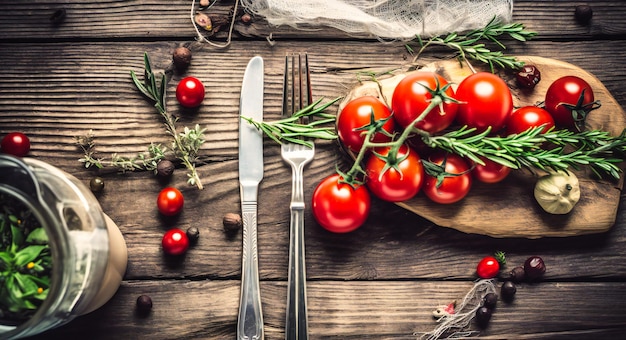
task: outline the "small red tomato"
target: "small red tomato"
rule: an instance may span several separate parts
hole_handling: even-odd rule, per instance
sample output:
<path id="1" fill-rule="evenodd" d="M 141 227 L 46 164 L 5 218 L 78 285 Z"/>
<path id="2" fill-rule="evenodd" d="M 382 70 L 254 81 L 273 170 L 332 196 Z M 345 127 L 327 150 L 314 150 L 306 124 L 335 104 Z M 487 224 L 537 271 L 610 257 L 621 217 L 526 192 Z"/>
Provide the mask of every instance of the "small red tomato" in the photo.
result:
<path id="1" fill-rule="evenodd" d="M 157 198 L 157 203 L 158 209 L 160 213 L 166 216 L 173 216 L 177 214 L 182 210 L 184 203 L 184 198 L 181 192 L 175 188 L 171 187 L 167 187 L 160 192 Z"/>
<path id="2" fill-rule="evenodd" d="M 314 191 L 312 199 L 312 209 L 313 215 L 320 226 L 329 231 L 335 233 L 347 233 L 358 229 L 366 220 L 369 214 L 371 205 L 371 200 L 369 192 L 364 185 L 355 185 L 354 187 L 347 183 L 339 182 L 341 178 L 339 174 L 334 174 L 321 181 Z"/>
<path id="3" fill-rule="evenodd" d="M 194 77 L 186 77 L 181 80 L 177 86 L 176 91 L 176 97 L 179 103 L 183 106 L 189 108 L 193 108 L 197 107 L 201 104 L 204 99 L 205 95 L 205 87 L 201 81 Z"/>
<path id="4" fill-rule="evenodd" d="M 474 162 L 474 167 L 471 171 L 475 179 L 481 182 L 486 183 L 497 183 L 503 180 L 508 176 L 512 169 L 511 168 L 482 157 L 479 158 L 485 163 L 482 165 Z"/>
<path id="5" fill-rule="evenodd" d="M 170 255 L 180 255 L 186 252 L 189 246 L 189 240 L 185 232 L 177 228 L 175 228 L 166 232 L 163 237 L 162 241 L 162 245 L 164 252 Z"/>
<path id="6" fill-rule="evenodd" d="M 367 130 L 362 128 L 372 123 L 372 118 L 377 121 L 387 120 L 381 128 L 387 133 L 377 132 L 372 136 L 371 141 L 376 142 L 387 142 L 391 140 L 395 125 L 395 121 L 388 118 L 392 115 L 390 109 L 381 101 L 377 98 L 372 96 L 364 96 L 352 100 L 343 108 L 337 118 L 337 133 L 339 138 L 343 145 L 353 152 L 358 153 L 361 149 L 365 139 Z"/>
<path id="7" fill-rule="evenodd" d="M 24 157 L 29 153 L 30 149 L 30 141 L 28 137 L 24 134 L 19 132 L 13 132 L 6 135 L 2 140 L 0 146 L 2 152 L 4 153 L 13 155 L 19 157 Z"/>
<path id="8" fill-rule="evenodd" d="M 543 126 L 542 133 L 544 133 L 555 126 L 554 120 L 551 114 L 544 109 L 536 106 L 525 106 L 514 111 L 508 120 L 506 130 L 508 134 L 518 134 L 535 127 Z"/>
<path id="9" fill-rule="evenodd" d="M 477 275 L 481 278 L 486 279 L 494 278 L 498 275 L 500 268 L 500 264 L 496 258 L 492 256 L 485 257 L 478 263 L 476 271 Z"/>

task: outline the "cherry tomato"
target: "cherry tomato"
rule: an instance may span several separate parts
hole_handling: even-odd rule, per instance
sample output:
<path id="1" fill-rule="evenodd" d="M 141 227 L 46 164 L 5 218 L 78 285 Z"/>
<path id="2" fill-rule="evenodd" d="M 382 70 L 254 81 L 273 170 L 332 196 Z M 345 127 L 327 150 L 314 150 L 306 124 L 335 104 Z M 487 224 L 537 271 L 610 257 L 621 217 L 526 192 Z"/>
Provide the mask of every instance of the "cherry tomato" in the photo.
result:
<path id="1" fill-rule="evenodd" d="M 483 157 L 479 158 L 486 164 L 482 165 L 475 162 L 474 167 L 472 170 L 473 177 L 477 180 L 481 182 L 488 183 L 495 183 L 499 182 L 503 180 L 508 176 L 512 169 L 504 165 L 495 162 L 490 160 Z"/>
<path id="2" fill-rule="evenodd" d="M 480 261 L 477 266 L 476 272 L 479 277 L 483 279 L 490 279 L 495 277 L 498 275 L 500 268 L 500 264 L 496 258 L 492 256 L 487 256 Z"/>
<path id="3" fill-rule="evenodd" d="M 30 141 L 28 137 L 24 134 L 19 132 L 12 132 L 4 136 L 0 144 L 0 148 L 2 152 L 8 154 L 13 155 L 19 157 L 24 157 L 29 153 L 30 149 Z"/>
<path id="4" fill-rule="evenodd" d="M 472 181 L 471 173 L 469 171 L 470 167 L 466 161 L 461 157 L 455 154 L 438 153 L 429 157 L 428 161 L 437 165 L 442 165 L 445 159 L 445 172 L 452 175 L 444 177 L 439 187 L 437 187 L 437 178 L 428 174 L 425 175 L 424 184 L 422 189 L 425 195 L 433 201 L 442 204 L 449 204 L 457 202 L 464 198 L 469 192 L 471 187 Z"/>
<path id="5" fill-rule="evenodd" d="M 385 104 L 377 98 L 372 96 L 365 96 L 350 100 L 337 117 L 337 129 L 339 138 L 343 145 L 353 152 L 358 153 L 363 145 L 365 137 L 365 130 L 359 129 L 371 123 L 372 113 L 374 116 L 374 120 L 378 121 L 391 117 L 391 112 Z M 381 132 L 377 132 L 372 139 L 373 142 L 386 142 L 391 140 L 391 137 Z M 382 129 L 391 135 L 395 127 L 395 123 L 393 119 L 388 119 L 382 127 Z"/>
<path id="6" fill-rule="evenodd" d="M 394 113 L 394 118 L 401 126 L 405 128 L 421 115 L 425 109 L 429 106 L 433 97 L 431 91 L 445 87 L 448 83 L 445 79 L 436 73 L 428 72 L 415 72 L 408 75 L 400 81 L 393 92 L 392 101 L 392 110 Z M 415 127 L 433 133 L 441 131 L 448 127 L 455 120 L 458 105 L 454 101 L 444 100 L 443 104 L 432 109 L 423 120 L 415 124 Z M 446 97 L 454 98 L 454 92 L 451 87 L 447 87 L 443 93 Z"/>
<path id="7" fill-rule="evenodd" d="M 186 77 L 181 80 L 177 86 L 176 91 L 176 97 L 179 103 L 183 106 L 187 108 L 193 108 L 197 107 L 201 104 L 204 99 L 205 95 L 205 87 L 201 81 L 194 77 Z"/>
<path id="8" fill-rule="evenodd" d="M 507 134 L 519 134 L 533 127 L 545 126 L 542 130 L 544 133 L 555 126 L 552 116 L 545 110 L 536 106 L 525 106 L 518 109 L 512 113 L 508 120 L 507 127 Z"/>
<path id="9" fill-rule="evenodd" d="M 185 232 L 178 228 L 174 228 L 167 231 L 164 235 L 162 239 L 162 247 L 165 253 L 172 255 L 180 255 L 186 252 L 189 246 L 189 240 Z"/>
<path id="10" fill-rule="evenodd" d="M 370 195 L 365 186 L 361 185 L 355 185 L 355 187 L 345 183 L 339 183 L 340 175 L 334 174 L 321 181 L 314 191 L 312 199 L 312 212 L 317 222 L 324 228 L 329 231 L 336 233 L 345 233 L 350 232 L 360 227 L 366 220 L 369 214 L 371 203 Z"/>
<path id="11" fill-rule="evenodd" d="M 402 159 L 399 163 L 392 167 L 388 166 L 386 161 L 382 159 L 375 154 L 371 155 L 366 163 L 365 170 L 367 174 L 366 183 L 371 192 L 378 197 L 384 200 L 392 202 L 398 202 L 406 200 L 416 195 L 421 188 L 424 176 L 422 163 L 417 152 L 404 145 L 398 150 L 397 159 Z M 383 157 L 388 155 L 391 147 L 384 147 L 374 151 Z"/>
<path id="12" fill-rule="evenodd" d="M 458 108 L 457 117 L 457 122 L 462 125 L 466 125 L 471 128 L 475 128 L 479 131 L 485 131 L 489 126 L 493 132 L 499 131 L 506 123 L 513 109 L 513 104 L 511 92 L 507 85 L 500 77 L 488 72 L 479 72 L 466 77 L 458 86 L 456 92 L 456 99 L 461 103 Z"/>
<path id="13" fill-rule="evenodd" d="M 181 192 L 175 188 L 171 187 L 167 187 L 162 190 L 159 194 L 157 198 L 157 203 L 158 209 L 160 213 L 166 216 L 173 216 L 177 214 L 182 210 L 184 203 L 184 198 Z"/>
<path id="14" fill-rule="evenodd" d="M 594 108 L 594 94 L 590 85 L 584 80 L 575 76 L 564 76 L 554 81 L 549 87 L 546 93 L 545 104 L 545 109 L 552 115 L 557 126 L 568 128 L 583 128 L 587 114 Z"/>

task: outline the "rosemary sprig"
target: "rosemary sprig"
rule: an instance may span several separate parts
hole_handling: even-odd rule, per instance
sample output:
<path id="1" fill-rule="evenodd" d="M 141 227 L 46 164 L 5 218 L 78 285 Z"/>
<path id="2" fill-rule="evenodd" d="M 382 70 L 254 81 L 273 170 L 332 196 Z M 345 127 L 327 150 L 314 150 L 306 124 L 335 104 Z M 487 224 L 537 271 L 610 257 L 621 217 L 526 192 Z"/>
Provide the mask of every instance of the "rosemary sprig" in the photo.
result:
<path id="1" fill-rule="evenodd" d="M 329 123 L 335 124 L 335 115 L 324 113 L 327 108 L 337 102 L 342 97 L 339 97 L 321 105 L 323 98 L 317 100 L 308 106 L 288 117 L 273 122 L 257 121 L 248 117 L 240 117 L 259 129 L 266 135 L 276 142 L 280 144 L 284 141 L 294 143 L 310 146 L 312 145 L 311 139 L 333 140 L 337 138 L 334 125 L 329 125 Z M 300 119 L 308 116 L 308 123 L 301 123 Z"/>
<path id="2" fill-rule="evenodd" d="M 457 50 L 457 57 L 463 60 L 472 59 L 488 64 L 493 73 L 496 65 L 503 68 L 517 69 L 523 66 L 525 62 L 519 61 L 514 57 L 505 55 L 502 50 L 506 49 L 504 44 L 498 39 L 503 35 L 507 36 L 516 40 L 524 42 L 537 35 L 538 33 L 526 30 L 523 24 L 519 23 L 504 24 L 494 16 L 485 27 L 471 31 L 465 34 L 461 34 L 454 32 L 445 35 L 433 37 L 425 41 L 417 35 L 416 40 L 420 47 L 414 59 L 417 59 L 426 48 L 432 45 L 442 45 Z M 493 43 L 501 50 L 491 50 L 485 43 Z M 411 46 L 407 45 L 409 52 L 414 53 L 414 49 Z"/>

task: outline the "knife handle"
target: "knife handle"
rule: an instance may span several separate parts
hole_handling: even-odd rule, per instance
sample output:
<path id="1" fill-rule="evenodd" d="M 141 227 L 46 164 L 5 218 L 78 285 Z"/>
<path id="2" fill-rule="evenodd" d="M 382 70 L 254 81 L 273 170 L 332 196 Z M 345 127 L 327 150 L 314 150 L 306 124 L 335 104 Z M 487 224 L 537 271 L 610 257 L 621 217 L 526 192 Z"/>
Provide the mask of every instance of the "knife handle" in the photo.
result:
<path id="1" fill-rule="evenodd" d="M 262 310 L 261 305 L 259 282 L 257 242 L 257 206 L 256 202 L 247 203 L 242 203 L 243 237 L 242 274 L 242 282 L 237 331 L 237 339 L 242 340 L 260 340 L 264 339 Z"/>

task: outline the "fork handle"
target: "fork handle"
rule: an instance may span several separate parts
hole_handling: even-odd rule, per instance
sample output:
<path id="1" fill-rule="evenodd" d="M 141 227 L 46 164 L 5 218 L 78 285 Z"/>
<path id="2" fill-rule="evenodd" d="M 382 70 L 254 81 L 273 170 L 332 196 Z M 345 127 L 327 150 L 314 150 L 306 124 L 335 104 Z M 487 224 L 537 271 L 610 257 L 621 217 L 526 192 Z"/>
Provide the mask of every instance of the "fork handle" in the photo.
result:
<path id="1" fill-rule="evenodd" d="M 304 208 L 302 174 L 303 170 L 301 166 L 293 171 L 292 200 L 290 207 L 291 216 L 290 223 L 290 237 L 289 258 L 288 281 L 287 306 L 285 340 L 304 340 L 308 339 L 308 329 L 306 287 L 305 254 L 304 229 Z"/>

